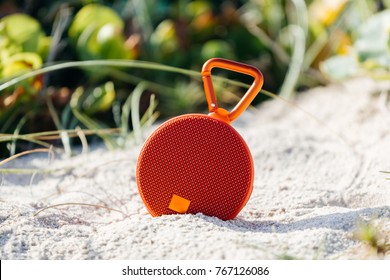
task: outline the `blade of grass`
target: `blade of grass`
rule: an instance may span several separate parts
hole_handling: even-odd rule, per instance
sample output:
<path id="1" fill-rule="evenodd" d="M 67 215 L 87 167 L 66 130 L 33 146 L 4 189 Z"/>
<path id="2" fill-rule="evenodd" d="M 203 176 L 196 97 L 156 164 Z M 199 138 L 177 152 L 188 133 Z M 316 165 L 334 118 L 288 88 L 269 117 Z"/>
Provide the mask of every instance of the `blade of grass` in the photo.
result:
<path id="1" fill-rule="evenodd" d="M 78 126 L 76 128 L 77 137 L 78 136 L 81 142 L 82 146 L 82 154 L 85 154 L 89 152 L 89 148 L 87 139 L 85 134 L 83 130 Z"/>
<path id="2" fill-rule="evenodd" d="M 135 140 L 135 143 L 138 144 L 142 141 L 142 127 L 140 121 L 140 114 L 139 109 L 140 103 L 140 99 L 145 89 L 145 83 L 141 83 L 136 86 L 132 93 L 131 104 L 131 118 L 133 129 L 134 136 Z"/>
<path id="3" fill-rule="evenodd" d="M 306 41 L 304 32 L 300 26 L 296 25 L 290 25 L 287 27 L 291 33 L 291 39 L 294 45 L 290 65 L 288 70 L 284 81 L 280 91 L 280 96 L 285 97 L 283 98 L 289 99 L 292 97 L 295 87 L 299 78 L 304 58 L 305 54 L 305 47 Z"/>
<path id="4" fill-rule="evenodd" d="M 142 116 L 140 121 L 142 126 L 147 128 L 151 126 L 157 119 L 159 115 L 159 113 L 154 110 L 157 108 L 157 104 L 156 99 L 154 94 L 153 93 L 150 97 L 150 100 L 149 105 L 143 116 Z"/>
<path id="5" fill-rule="evenodd" d="M 303 32 L 304 32 L 305 37 L 307 36 L 309 28 L 309 18 L 307 6 L 304 0 L 291 0 L 295 8 L 296 20 L 296 24 L 301 27 Z"/>
<path id="6" fill-rule="evenodd" d="M 124 139 L 126 138 L 126 136 L 129 132 L 129 128 L 130 114 L 131 108 L 132 92 L 127 98 L 125 102 L 122 107 L 121 120 L 121 125 L 120 123 L 121 129 L 121 134 Z"/>
<path id="7" fill-rule="evenodd" d="M 390 171 L 378 171 L 381 173 L 386 174 L 390 174 Z M 390 180 L 390 176 L 389 178 L 385 178 L 386 180 Z"/>
<path id="8" fill-rule="evenodd" d="M 47 153 L 52 154 L 53 157 L 54 155 L 54 153 L 52 149 L 50 147 L 49 149 L 43 148 L 37 148 L 39 149 L 30 150 L 22 152 L 19 153 L 11 156 L 1 161 L 0 162 L 0 166 L 5 164 L 13 160 L 22 156 L 34 153 Z"/>
<path id="9" fill-rule="evenodd" d="M 27 175 L 36 173 L 39 174 L 51 174 L 56 172 L 67 171 L 73 170 L 75 167 L 66 167 L 68 168 L 61 167 L 63 168 L 49 169 L 39 169 L 19 168 L 4 168 L 0 169 L 0 173 L 7 174 L 12 174 Z"/>
<path id="10" fill-rule="evenodd" d="M 54 208 L 65 206 L 79 206 L 92 207 L 106 209 L 106 210 L 120 213 L 126 217 L 128 217 L 128 215 L 123 212 L 119 210 L 108 207 L 103 205 L 99 205 L 84 203 L 61 203 L 59 204 L 51 205 L 43 208 L 34 213 L 33 217 L 34 216 L 36 216 L 43 212 L 49 209 Z"/>
<path id="11" fill-rule="evenodd" d="M 154 70 L 170 72 L 186 75 L 196 78 L 200 79 L 200 73 L 197 71 L 180 68 L 156 63 L 143 61 L 133 60 L 124 60 L 108 59 L 106 60 L 99 60 L 77 61 L 68 62 L 60 63 L 48 66 L 25 73 L 25 74 L 14 77 L 6 81 L 0 85 L 0 91 L 1 91 L 20 82 L 35 76 L 54 71 L 75 67 L 80 68 L 84 68 L 100 66 L 122 67 L 129 68 L 133 68 Z"/>
<path id="12" fill-rule="evenodd" d="M 130 83 L 134 85 L 138 85 L 139 83 L 143 82 L 149 90 L 160 93 L 163 92 L 169 92 L 173 91 L 173 88 L 168 86 L 163 85 L 160 83 L 155 83 L 125 72 L 114 68 L 110 68 L 109 75 L 110 75 L 115 79 L 125 82 Z M 98 72 L 102 72 L 101 68 L 93 68 L 88 70 L 89 71 Z"/>
<path id="13" fill-rule="evenodd" d="M 0 142 L 6 142 L 11 141 L 15 139 L 27 140 L 31 139 L 36 140 L 52 140 L 59 139 L 61 134 L 59 133 L 64 132 L 68 133 L 70 137 L 77 137 L 77 130 L 75 129 L 68 129 L 70 130 L 57 131 L 59 130 L 53 131 L 47 131 L 34 133 L 14 135 L 12 134 L 0 134 Z M 98 133 L 103 134 L 110 134 L 119 133 L 121 129 L 117 128 L 108 128 L 106 129 L 84 129 L 83 131 L 85 135 L 93 135 Z"/>
<path id="14" fill-rule="evenodd" d="M 71 156 L 72 152 L 70 141 L 69 137 L 67 133 L 63 131 L 63 128 L 60 121 L 59 117 L 52 101 L 51 96 L 47 95 L 46 96 L 46 103 L 49 110 L 49 112 L 56 127 L 60 132 L 61 130 L 60 136 L 64 149 L 65 153 L 67 156 Z"/>
<path id="15" fill-rule="evenodd" d="M 19 122 L 18 123 L 15 129 L 14 128 L 13 136 L 15 136 L 19 135 L 20 131 L 25 123 L 27 122 L 29 115 L 28 113 L 27 115 L 23 116 Z M 16 138 L 11 142 L 10 149 L 10 155 L 13 156 L 15 154 L 16 150 L 16 142 L 17 142 Z"/>
<path id="16" fill-rule="evenodd" d="M 22 140 L 24 141 L 33 143 L 43 147 L 49 148 L 53 146 L 52 145 L 40 140 L 27 138 L 22 135 L 15 135 L 17 136 L 5 137 L 8 139 L 2 139 L 0 136 L 0 142 L 7 142 L 16 140 Z M 63 152 L 63 149 L 59 148 L 52 148 L 56 151 L 59 152 Z"/>

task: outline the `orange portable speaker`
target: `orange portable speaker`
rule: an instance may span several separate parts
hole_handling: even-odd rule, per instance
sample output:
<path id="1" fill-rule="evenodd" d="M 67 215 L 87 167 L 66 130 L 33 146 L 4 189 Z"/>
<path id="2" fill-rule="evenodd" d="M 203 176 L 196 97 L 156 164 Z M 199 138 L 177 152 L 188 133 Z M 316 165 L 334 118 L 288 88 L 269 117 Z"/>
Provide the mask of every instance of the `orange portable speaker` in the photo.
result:
<path id="1" fill-rule="evenodd" d="M 247 202 L 252 192 L 254 174 L 253 161 L 248 147 L 243 139 L 235 129 L 230 125 L 249 105 L 260 90 L 263 84 L 263 77 L 261 72 L 255 67 L 220 58 L 209 59 L 203 66 L 202 77 L 210 114 L 206 115 L 202 114 L 187 114 L 170 119 L 157 128 L 146 141 L 140 153 L 137 164 L 136 176 L 139 192 L 148 210 L 153 217 L 167 214 L 200 213 L 226 220 L 235 218 Z M 253 83 L 240 101 L 230 112 L 218 107 L 211 78 L 211 68 L 221 68 L 249 75 L 254 78 Z"/>

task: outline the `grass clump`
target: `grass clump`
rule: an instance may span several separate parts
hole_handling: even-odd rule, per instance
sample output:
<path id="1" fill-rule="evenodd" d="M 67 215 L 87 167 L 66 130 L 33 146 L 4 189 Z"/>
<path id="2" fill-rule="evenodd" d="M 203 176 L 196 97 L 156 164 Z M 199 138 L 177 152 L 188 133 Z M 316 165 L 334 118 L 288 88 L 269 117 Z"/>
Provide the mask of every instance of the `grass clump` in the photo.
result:
<path id="1" fill-rule="evenodd" d="M 390 231 L 385 229 L 384 224 L 377 220 L 377 221 L 360 221 L 353 235 L 353 238 L 361 242 L 365 245 L 368 250 L 368 254 L 372 254 L 380 258 L 384 258 L 389 254 L 390 250 Z"/>

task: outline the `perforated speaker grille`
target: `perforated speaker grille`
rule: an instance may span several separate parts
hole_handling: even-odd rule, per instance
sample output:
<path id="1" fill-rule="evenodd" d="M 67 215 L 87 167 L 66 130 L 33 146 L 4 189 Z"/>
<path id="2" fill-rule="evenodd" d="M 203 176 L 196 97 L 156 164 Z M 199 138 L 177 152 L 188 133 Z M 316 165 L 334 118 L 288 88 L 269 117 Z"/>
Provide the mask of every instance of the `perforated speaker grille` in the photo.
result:
<path id="1" fill-rule="evenodd" d="M 251 155 L 247 146 L 243 139 L 230 125 L 206 115 L 190 114 L 174 118 L 166 122 L 156 129 L 144 144 L 137 163 L 137 182 L 140 194 L 149 212 L 154 216 L 178 213 L 168 208 L 174 194 L 191 202 L 186 213 L 200 213 L 225 220 L 234 218 L 246 203 L 252 191 L 253 177 L 253 164 Z"/>

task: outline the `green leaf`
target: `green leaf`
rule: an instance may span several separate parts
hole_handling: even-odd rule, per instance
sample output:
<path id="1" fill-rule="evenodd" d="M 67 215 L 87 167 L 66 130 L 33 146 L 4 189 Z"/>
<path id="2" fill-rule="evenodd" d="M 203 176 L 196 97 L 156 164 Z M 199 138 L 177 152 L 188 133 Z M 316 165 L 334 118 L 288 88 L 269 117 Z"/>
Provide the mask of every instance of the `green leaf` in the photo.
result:
<path id="1" fill-rule="evenodd" d="M 109 59 L 126 59 L 130 58 L 130 50 L 125 49 L 125 42 L 120 30 L 113 25 L 114 24 L 108 23 L 110 24 L 106 24 L 101 28 L 100 28 L 97 34 L 97 40 L 99 47 L 99 52 L 100 58 Z"/>
<path id="2" fill-rule="evenodd" d="M 10 57 L 3 61 L 2 60 L 3 67 L 1 75 L 1 77 L 10 77 L 32 69 L 37 69 L 41 67 L 42 65 L 42 61 L 41 57 L 37 54 L 35 53 L 31 53 L 26 52 L 22 53 L 18 53 Z"/>
<path id="3" fill-rule="evenodd" d="M 37 52 L 42 58 L 44 60 L 47 56 L 49 52 L 51 43 L 52 43 L 52 39 L 50 36 L 46 37 L 43 37 L 43 36 L 39 38 Z"/>
<path id="4" fill-rule="evenodd" d="M 226 42 L 222 40 L 208 40 L 203 46 L 201 50 L 201 56 L 204 61 L 214 57 L 220 57 L 232 59 L 235 59 L 235 55 L 233 50 L 231 46 Z"/>
<path id="5" fill-rule="evenodd" d="M 90 4 L 81 9 L 77 14 L 69 30 L 69 35 L 76 44 L 77 51 L 80 58 L 84 60 L 97 59 L 126 59 L 130 58 L 130 51 L 126 49 L 123 33 L 124 24 L 121 18 L 110 8 L 95 4 Z"/>
<path id="6" fill-rule="evenodd" d="M 24 51 L 29 52 L 36 52 L 38 48 L 40 38 L 44 36 L 44 34 L 38 21 L 31 17 L 27 15 L 23 14 L 15 14 L 4 17 L 1 21 L 5 32 L 7 36 L 11 41 L 11 43 L 22 46 Z"/>
<path id="7" fill-rule="evenodd" d="M 116 94 L 115 92 L 114 85 L 112 82 L 108 82 L 103 86 L 97 87 L 93 89 L 92 93 L 88 95 L 83 103 L 83 108 L 86 114 L 88 115 L 92 115 L 98 112 L 102 112 L 106 111 L 111 108 L 112 105 L 115 99 Z"/>
<path id="8" fill-rule="evenodd" d="M 160 23 L 156 28 L 151 36 L 150 41 L 152 45 L 158 53 L 162 55 L 162 57 L 173 54 L 177 52 L 179 48 L 179 44 L 174 24 L 174 20 L 166 19 Z"/>
<path id="9" fill-rule="evenodd" d="M 384 5 L 387 9 L 390 9 L 390 0 L 384 0 L 382 1 Z"/>
<path id="10" fill-rule="evenodd" d="M 75 41 L 77 41 L 81 34 L 92 24 L 94 24 L 96 29 L 99 29 L 109 22 L 111 24 L 122 31 L 124 27 L 124 24 L 122 20 L 115 12 L 115 11 L 107 7 L 97 4 L 90 4 L 83 7 L 76 15 L 69 29 L 69 37 Z"/>
<path id="11" fill-rule="evenodd" d="M 374 15 L 368 19 L 365 23 L 361 25 L 357 32 L 357 39 L 354 45 L 354 47 L 358 53 L 359 59 L 362 63 L 368 60 L 375 60 L 378 65 L 390 70 L 390 9 Z"/>
<path id="12" fill-rule="evenodd" d="M 331 80 L 339 81 L 355 76 L 359 71 L 359 66 L 357 61 L 354 57 L 350 56 L 335 56 L 326 60 L 320 64 L 320 70 Z"/>

